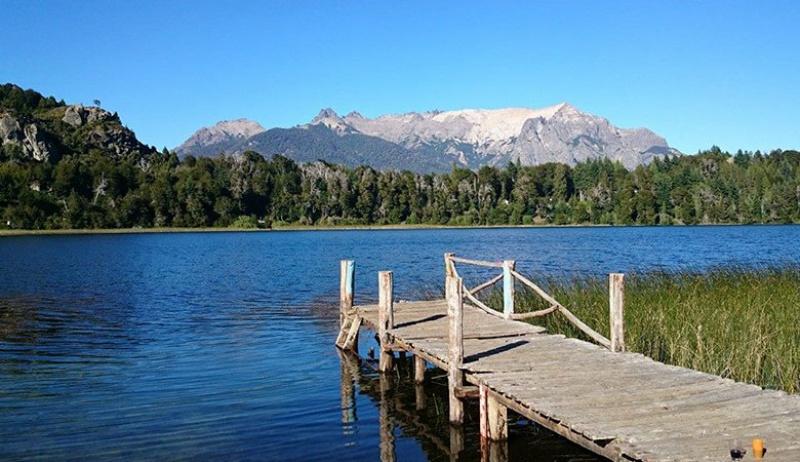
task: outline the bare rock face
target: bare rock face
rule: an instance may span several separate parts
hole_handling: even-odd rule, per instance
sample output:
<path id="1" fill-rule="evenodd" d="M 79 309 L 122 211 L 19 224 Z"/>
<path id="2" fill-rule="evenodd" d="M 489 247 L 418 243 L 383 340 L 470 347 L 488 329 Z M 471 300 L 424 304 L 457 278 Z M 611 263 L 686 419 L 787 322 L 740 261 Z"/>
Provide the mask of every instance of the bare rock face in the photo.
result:
<path id="1" fill-rule="evenodd" d="M 157 153 L 155 149 L 138 141 L 134 133 L 123 125 L 117 114 L 95 106 L 69 105 L 52 97 L 46 97 L 32 90 L 25 90 L 13 84 L 1 84 L 0 94 L 5 95 L 0 101 L 0 158 L 17 162 L 56 162 L 65 156 L 104 155 L 114 158 L 125 158 L 146 166 Z"/>
<path id="2" fill-rule="evenodd" d="M 665 140 L 646 129 L 621 129 L 614 126 L 606 119 L 582 112 L 567 103 L 538 109 L 512 108 L 487 110 L 473 109 L 392 115 L 369 119 L 346 116 L 343 122 L 361 132 L 398 143 L 410 149 L 431 149 L 451 157 L 458 164 L 475 169 L 483 165 L 501 165 L 518 160 L 524 165 L 535 165 L 550 162 L 564 163 L 571 165 L 591 159 L 604 158 L 620 162 L 628 168 L 651 161 L 654 156 L 678 153 L 669 147 Z"/>
<path id="3" fill-rule="evenodd" d="M 111 121 L 116 119 L 116 117 L 110 113 L 98 107 L 85 107 L 79 104 L 80 105 L 75 105 L 67 106 L 62 121 L 75 128 L 83 126 L 85 124 L 90 124 L 98 122 Z"/>
<path id="4" fill-rule="evenodd" d="M 0 114 L 0 144 L 4 144 L 7 142 L 21 142 L 21 128 L 17 119 L 8 114 Z"/>
<path id="5" fill-rule="evenodd" d="M 228 152 L 232 146 L 237 145 L 247 139 L 265 131 L 263 127 L 256 122 L 246 119 L 235 119 L 237 120 L 222 121 L 210 127 L 205 127 L 198 130 L 189 138 L 174 150 L 180 155 L 192 154 L 197 156 L 214 155 L 224 152 Z"/>
<path id="6" fill-rule="evenodd" d="M 79 105 L 74 105 L 66 108 L 62 121 L 73 127 L 77 127 L 81 126 L 85 122 L 83 106 Z"/>
<path id="7" fill-rule="evenodd" d="M 397 159 L 403 158 L 403 168 L 423 172 L 449 170 L 453 164 L 475 169 L 485 165 L 503 165 L 516 160 L 525 165 L 535 165 L 550 162 L 572 165 L 587 160 L 604 158 L 620 162 L 629 169 L 648 163 L 655 157 L 681 154 L 668 146 L 665 139 L 646 129 L 625 129 L 614 126 L 607 119 L 583 112 L 565 102 L 553 106 L 537 108 L 469 109 L 450 111 L 415 112 L 367 118 L 356 112 L 351 112 L 343 117 L 330 108 L 323 109 L 308 124 L 288 129 L 272 129 L 243 140 L 239 137 L 216 138 L 199 136 L 205 131 L 216 132 L 219 125 L 200 130 L 177 149 L 183 154 L 208 155 L 212 146 L 214 154 L 224 151 L 233 154 L 252 149 L 264 154 L 279 153 L 301 160 L 309 158 L 340 162 L 350 165 L 365 163 L 379 169 L 397 167 Z"/>
<path id="8" fill-rule="evenodd" d="M 519 160 L 522 164 L 531 165 L 549 162 L 558 162 L 571 165 L 596 158 L 607 158 L 613 161 L 618 161 L 631 170 L 638 165 L 649 163 L 654 157 L 678 153 L 669 147 L 665 140 L 647 129 L 621 129 L 614 126 L 606 119 L 581 112 L 569 105 L 563 105 L 552 117 L 531 119 L 526 122 L 511 148 L 510 155 L 513 160 Z"/>
<path id="9" fill-rule="evenodd" d="M 41 162 L 48 161 L 51 154 L 51 149 L 49 145 L 42 136 L 38 128 L 35 124 L 28 124 L 24 130 L 24 138 L 23 149 L 26 154 Z"/>
<path id="10" fill-rule="evenodd" d="M 17 146 L 20 149 L 23 156 L 41 162 L 48 161 L 53 153 L 53 148 L 39 128 L 35 123 L 31 123 L 24 125 L 16 118 L 9 114 L 0 114 L 0 145 L 4 146 L 8 144 Z"/>

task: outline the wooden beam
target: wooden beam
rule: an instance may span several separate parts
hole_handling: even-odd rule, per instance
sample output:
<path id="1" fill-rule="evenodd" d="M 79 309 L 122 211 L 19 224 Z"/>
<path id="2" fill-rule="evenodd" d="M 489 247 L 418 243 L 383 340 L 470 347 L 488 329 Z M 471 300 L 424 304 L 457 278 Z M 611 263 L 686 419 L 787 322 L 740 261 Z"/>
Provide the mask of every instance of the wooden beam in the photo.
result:
<path id="1" fill-rule="evenodd" d="M 461 263 L 477 266 L 497 268 L 503 268 L 503 262 L 495 262 L 479 260 L 469 259 L 454 256 L 451 254 L 451 261 Z"/>
<path id="2" fill-rule="evenodd" d="M 502 318 L 503 314 L 496 311 L 492 309 L 465 290 L 463 295 L 478 308 L 482 310 L 488 314 Z"/>
<path id="3" fill-rule="evenodd" d="M 348 312 L 352 310 L 353 305 L 354 283 L 354 260 L 340 260 L 340 329 L 343 324 Z"/>
<path id="4" fill-rule="evenodd" d="M 558 311 L 568 319 L 572 324 L 597 343 L 605 347 L 610 349 L 611 345 L 610 340 L 606 338 L 588 326 L 570 311 L 561 305 Z"/>
<path id="5" fill-rule="evenodd" d="M 417 411 L 424 410 L 426 406 L 426 395 L 424 386 L 421 384 L 415 384 L 415 407 Z"/>
<path id="6" fill-rule="evenodd" d="M 341 346 L 341 348 L 349 350 L 355 352 L 357 355 L 358 349 L 358 335 L 360 327 L 362 323 L 362 318 L 357 314 L 351 315 L 351 323 L 348 330 L 348 333 Z"/>
<path id="7" fill-rule="evenodd" d="M 504 275 L 505 274 L 501 273 L 489 280 L 471 289 L 464 291 L 469 293 L 474 296 L 479 292 L 493 285 L 503 279 Z"/>
<path id="8" fill-rule="evenodd" d="M 511 319 L 518 320 L 522 320 L 530 318 L 539 317 L 544 316 L 560 309 L 560 306 L 554 305 L 548 308 L 536 311 L 529 312 L 517 313 L 512 314 Z"/>
<path id="9" fill-rule="evenodd" d="M 617 352 L 625 351 L 624 332 L 624 274 L 618 273 L 611 273 L 609 276 L 609 298 L 610 320 L 610 336 L 611 350 Z"/>
<path id="10" fill-rule="evenodd" d="M 576 316 L 537 285 L 516 271 L 512 270 L 511 273 L 518 280 L 532 289 L 543 299 L 553 305 L 558 306 L 558 311 L 568 319 L 572 324 L 597 343 L 607 348 L 611 349 L 611 344 L 610 340 L 606 338 L 591 328 L 583 322 Z"/>
<path id="11" fill-rule="evenodd" d="M 514 312 L 514 298 L 515 294 L 514 281 L 512 274 L 515 268 L 515 261 L 511 260 L 505 260 L 502 265 L 503 271 L 503 317 L 510 320 Z"/>
<path id="12" fill-rule="evenodd" d="M 414 379 L 415 383 L 419 384 L 424 383 L 425 379 L 426 363 L 425 359 L 418 355 L 414 355 Z"/>
<path id="13" fill-rule="evenodd" d="M 451 423 L 459 425 L 463 423 L 464 416 L 463 402 L 457 397 L 456 388 L 463 386 L 463 373 L 462 369 L 464 352 L 463 345 L 463 281 L 460 277 L 449 276 L 447 282 L 449 331 L 448 346 L 448 380 L 449 402 L 449 418 Z"/>
<path id="14" fill-rule="evenodd" d="M 389 333 L 389 330 L 394 327 L 393 300 L 393 273 L 390 271 L 383 271 L 378 274 L 379 286 L 379 335 L 380 345 L 379 372 L 388 372 L 393 367 L 393 355 Z"/>
<path id="15" fill-rule="evenodd" d="M 462 400 L 469 399 L 475 399 L 479 398 L 479 388 L 475 386 L 464 385 L 456 388 L 456 396 Z"/>
<path id="16" fill-rule="evenodd" d="M 507 410 L 506 406 L 502 404 L 495 398 L 494 393 L 490 391 L 488 387 L 481 383 L 479 387 L 480 411 L 480 431 L 481 437 L 489 440 L 496 441 L 504 440 L 508 438 Z"/>

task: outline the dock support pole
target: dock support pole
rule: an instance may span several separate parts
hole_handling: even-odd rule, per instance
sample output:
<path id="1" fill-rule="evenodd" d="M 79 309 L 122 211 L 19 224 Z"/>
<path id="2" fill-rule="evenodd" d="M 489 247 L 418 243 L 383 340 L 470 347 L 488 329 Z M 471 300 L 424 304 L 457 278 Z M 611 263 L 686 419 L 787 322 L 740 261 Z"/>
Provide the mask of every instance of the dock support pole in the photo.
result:
<path id="1" fill-rule="evenodd" d="M 480 405 L 480 431 L 481 437 L 493 441 L 499 441 L 507 439 L 508 435 L 507 414 L 507 408 L 496 399 L 485 385 L 480 384 L 479 389 Z"/>
<path id="2" fill-rule="evenodd" d="M 393 354 L 389 344 L 389 335 L 388 331 L 394 327 L 393 304 L 393 273 L 390 271 L 381 271 L 379 274 L 379 334 L 380 345 L 379 372 L 387 372 L 393 367 Z"/>
<path id="3" fill-rule="evenodd" d="M 415 407 L 418 412 L 426 408 L 426 403 L 427 399 L 424 386 L 421 384 L 415 384 Z"/>
<path id="4" fill-rule="evenodd" d="M 340 260 L 340 328 L 344 323 L 348 315 L 347 313 L 352 310 L 353 304 L 354 282 L 354 260 Z"/>
<path id="5" fill-rule="evenodd" d="M 416 384 L 424 383 L 425 380 L 426 362 L 423 358 L 418 355 L 414 355 L 414 380 Z"/>
<path id="6" fill-rule="evenodd" d="M 615 352 L 625 351 L 624 332 L 624 274 L 618 273 L 611 273 L 609 276 L 609 296 L 610 318 L 610 334 L 611 350 Z"/>
<path id="7" fill-rule="evenodd" d="M 449 418 L 451 423 L 459 425 L 463 423 L 464 417 L 463 402 L 456 395 L 457 389 L 463 386 L 463 373 L 462 369 L 464 352 L 463 347 L 463 283 L 461 277 L 449 276 L 447 280 L 447 299 L 449 324 L 448 353 L 448 381 L 449 403 Z"/>
<path id="8" fill-rule="evenodd" d="M 449 297 L 447 295 L 447 291 L 450 290 L 450 286 L 447 282 L 451 277 L 455 276 L 455 271 L 453 271 L 453 262 L 449 259 L 453 258 L 453 254 L 449 252 L 444 255 L 444 299 L 449 301 Z"/>
<path id="9" fill-rule="evenodd" d="M 515 269 L 515 261 L 511 260 L 504 260 L 503 265 L 503 315 L 505 319 L 510 319 L 514 311 L 514 298 L 515 294 L 514 281 L 511 271 Z"/>

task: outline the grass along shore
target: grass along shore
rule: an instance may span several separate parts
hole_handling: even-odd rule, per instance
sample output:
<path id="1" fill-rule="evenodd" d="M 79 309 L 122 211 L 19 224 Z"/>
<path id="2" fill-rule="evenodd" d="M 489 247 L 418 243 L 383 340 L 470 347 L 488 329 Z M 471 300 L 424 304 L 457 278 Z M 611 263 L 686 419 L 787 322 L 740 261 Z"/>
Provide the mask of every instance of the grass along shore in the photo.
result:
<path id="1" fill-rule="evenodd" d="M 437 229 L 488 229 L 541 228 L 588 228 L 675 227 L 726 227 L 749 226 L 794 226 L 798 224 L 742 224 L 720 223 L 699 224 L 641 225 L 636 224 L 622 225 L 596 224 L 587 223 L 585 224 L 562 224 L 496 225 L 465 225 L 403 224 L 341 225 L 300 225 L 296 224 L 278 225 L 271 228 L 243 227 L 162 227 L 140 228 L 99 228 L 77 229 L 16 229 L 0 228 L 0 236 L 55 235 L 115 234 L 181 233 L 245 232 L 294 231 L 366 230 L 414 230 Z"/>
<path id="2" fill-rule="evenodd" d="M 491 229 L 514 228 L 571 228 L 594 227 L 612 227 L 612 225 L 595 224 L 575 225 L 456 225 L 401 224 L 373 225 L 293 225 L 277 225 L 270 228 L 240 227 L 202 227 L 194 228 L 172 227 L 136 228 L 102 228 L 80 229 L 0 229 L 0 236 L 53 235 L 113 234 L 180 233 L 244 232 L 297 231 L 363 230 L 414 230 L 437 229 Z M 625 225 L 629 226 L 641 226 L 639 225 Z"/>
<path id="3" fill-rule="evenodd" d="M 627 349 L 666 363 L 694 369 L 753 384 L 794 393 L 800 392 L 800 266 L 770 269 L 720 269 L 705 273 L 661 273 L 642 275 L 626 275 L 625 306 L 625 338 Z M 609 336 L 608 291 L 608 278 L 586 278 L 565 281 L 554 279 L 540 281 L 545 289 L 583 321 L 605 335 Z M 548 328 L 549 332 L 584 338 L 562 315 L 554 314 L 530 321 Z M 547 304 L 530 291 L 518 288 L 516 299 L 517 312 L 547 308 Z M 497 290 L 488 296 L 491 306 L 502 306 L 502 295 Z"/>

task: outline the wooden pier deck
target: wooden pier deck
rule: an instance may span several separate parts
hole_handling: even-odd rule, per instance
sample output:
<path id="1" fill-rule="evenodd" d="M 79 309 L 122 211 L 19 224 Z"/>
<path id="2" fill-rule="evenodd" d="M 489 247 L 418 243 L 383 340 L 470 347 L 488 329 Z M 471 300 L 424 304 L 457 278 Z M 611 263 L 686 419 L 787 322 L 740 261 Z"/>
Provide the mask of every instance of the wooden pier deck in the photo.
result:
<path id="1" fill-rule="evenodd" d="M 739 440 L 748 451 L 744 460 L 755 460 L 749 443 L 756 438 L 763 439 L 768 449 L 764 461 L 800 462 L 800 397 L 751 385 L 688 369 L 663 364 L 639 354 L 615 351 L 584 341 L 546 333 L 543 328 L 491 314 L 479 306 L 458 300 L 452 289 L 448 291 L 448 300 L 391 303 L 391 289 L 380 301 L 391 308 L 388 313 L 381 314 L 381 305 L 356 306 L 349 311 L 362 323 L 380 334 L 384 352 L 405 351 L 412 353 L 423 367 L 423 360 L 445 370 L 463 373 L 463 387 L 459 376 L 450 376 L 460 400 L 480 397 L 482 434 L 492 439 L 506 439 L 506 411 L 511 410 L 612 461 L 729 461 L 732 441 Z M 452 358 L 459 358 L 452 339 L 455 299 L 460 303 L 462 362 L 454 369 Z"/>

